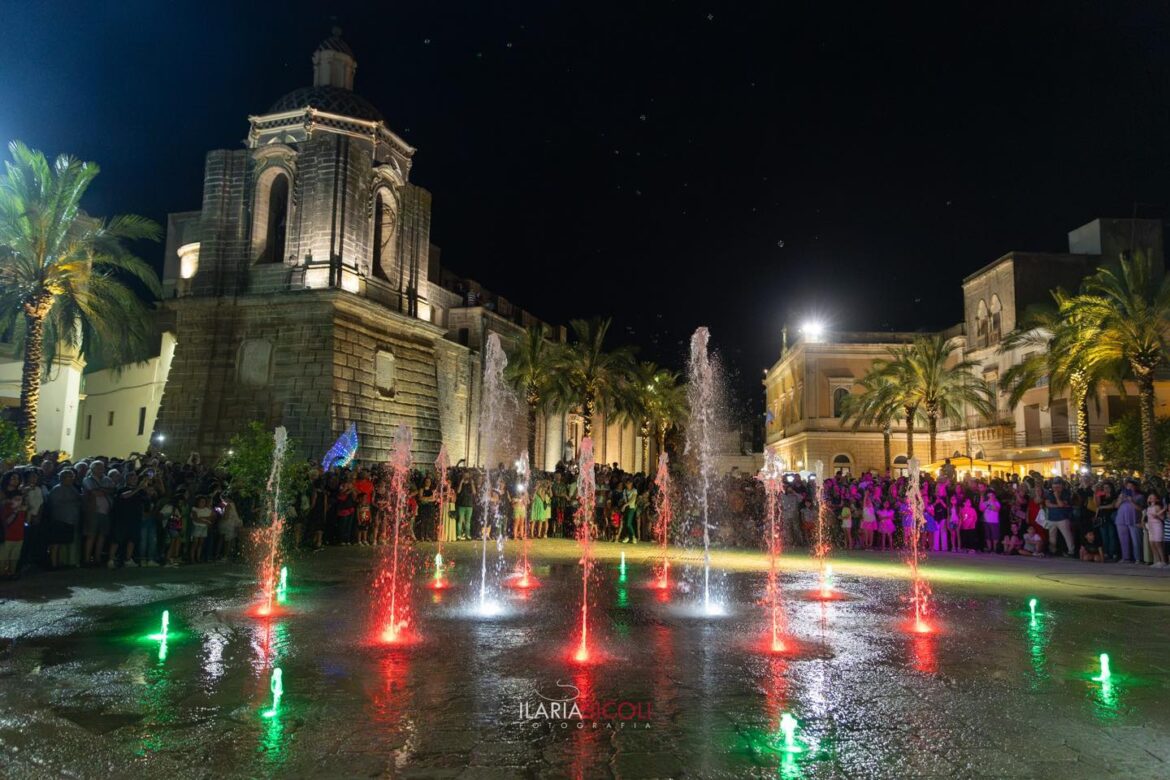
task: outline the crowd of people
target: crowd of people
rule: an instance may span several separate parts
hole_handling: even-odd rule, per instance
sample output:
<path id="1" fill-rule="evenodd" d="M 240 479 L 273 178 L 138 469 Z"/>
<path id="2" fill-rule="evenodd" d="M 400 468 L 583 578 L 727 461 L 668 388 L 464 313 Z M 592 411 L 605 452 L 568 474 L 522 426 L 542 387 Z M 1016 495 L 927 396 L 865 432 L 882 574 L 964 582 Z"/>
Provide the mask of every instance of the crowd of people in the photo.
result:
<path id="1" fill-rule="evenodd" d="M 1147 484 L 1135 478 L 1113 478 L 1085 473 L 1075 478 L 1009 475 L 1006 479 L 959 478 L 947 460 L 937 476 L 923 474 L 920 482 L 921 524 L 917 541 L 927 551 L 1043 557 L 1061 556 L 1094 562 L 1145 563 L 1165 568 L 1168 553 L 1164 530 L 1168 495 L 1160 479 Z M 819 487 L 797 474 L 787 475 L 780 502 L 786 543 L 811 546 L 822 538 L 836 548 L 887 551 L 911 546 L 916 522 L 907 476 L 848 475 L 838 473 Z M 744 478 L 737 490 L 759 503 L 758 480 Z"/>
<path id="2" fill-rule="evenodd" d="M 175 566 L 238 559 L 250 525 L 267 522 L 264 506 L 237 505 L 226 470 L 206 466 L 195 453 L 181 463 L 153 453 L 118 459 L 92 458 L 72 463 L 45 452 L 23 468 L 5 464 L 0 501 L 0 577 L 14 577 L 24 568 Z M 575 537 L 579 530 L 582 482 L 577 464 L 569 460 L 549 472 L 524 472 L 522 463 L 487 470 L 456 465 L 444 475 L 416 469 L 400 487 L 384 465 L 312 470 L 307 486 L 287 499 L 281 508 L 291 547 L 318 551 L 326 546 L 373 546 L 390 542 L 394 516 L 405 518 L 398 531 L 418 540 L 467 541 L 501 533 L 511 538 Z M 1006 479 L 958 478 L 948 463 L 937 476 L 922 476 L 920 544 L 930 551 L 1029 556 L 1066 556 L 1094 562 L 1148 563 L 1164 568 L 1167 557 L 1164 528 L 1167 499 L 1162 485 L 1084 475 L 1074 479 L 1011 476 Z M 840 549 L 899 551 L 912 544 L 915 517 L 906 476 L 836 474 L 821 485 L 796 473 L 784 476 L 779 508 L 785 545 L 795 547 L 826 543 Z M 591 533 L 597 539 L 633 544 L 657 539 L 661 487 L 645 474 L 625 472 L 616 464 L 595 466 Z M 709 494 L 708 521 L 714 543 L 726 547 L 761 547 L 764 540 L 766 491 L 755 475 L 731 473 L 718 480 Z M 670 530 L 672 542 L 698 541 L 704 524 L 695 502 L 678 495 L 679 478 L 670 500 L 676 511 Z"/>

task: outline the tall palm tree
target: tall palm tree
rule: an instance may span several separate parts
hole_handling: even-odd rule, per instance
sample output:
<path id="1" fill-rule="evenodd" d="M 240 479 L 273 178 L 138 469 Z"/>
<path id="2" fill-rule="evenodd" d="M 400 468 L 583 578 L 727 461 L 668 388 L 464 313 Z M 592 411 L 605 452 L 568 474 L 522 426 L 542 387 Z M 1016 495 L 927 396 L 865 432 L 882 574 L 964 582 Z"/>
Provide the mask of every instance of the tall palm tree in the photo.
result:
<path id="1" fill-rule="evenodd" d="M 606 352 L 605 340 L 612 321 L 608 318 L 594 318 L 590 320 L 571 320 L 570 326 L 575 339 L 558 353 L 555 375 L 556 386 L 555 395 L 561 407 L 580 407 L 583 419 L 584 436 L 592 436 L 593 416 L 599 411 L 615 411 L 615 407 L 620 407 L 623 396 L 623 386 L 633 367 L 633 352 L 627 346 Z"/>
<path id="2" fill-rule="evenodd" d="M 124 241 L 160 238 L 159 225 L 140 216 L 124 215 L 105 220 L 87 215 L 79 203 L 99 170 L 98 165 L 63 155 L 50 163 L 43 154 L 14 141 L 0 181 L 0 317 L 6 326 L 15 326 L 24 348 L 20 409 L 26 455 L 35 453 L 39 393 L 46 366 L 60 346 L 81 348 L 83 354 L 112 364 L 144 359 L 153 331 L 149 309 L 135 286 L 156 297 L 162 293 L 154 270 L 126 249 Z"/>
<path id="3" fill-rule="evenodd" d="M 1081 346 L 1095 340 L 1097 335 L 1092 323 L 1086 317 L 1087 312 L 1075 305 L 1072 298 L 1060 288 L 1052 291 L 1053 303 L 1029 307 L 1017 329 L 1005 337 L 999 348 L 1000 353 L 1031 349 L 1020 362 L 1007 369 L 1000 382 L 1007 395 L 1010 409 L 1017 406 L 1029 390 L 1038 386 L 1046 379 L 1050 401 L 1067 391 L 1069 405 L 1076 415 L 1078 459 L 1086 469 L 1091 468 L 1091 443 L 1089 437 L 1088 408 L 1089 397 L 1095 397 L 1098 383 L 1111 378 L 1103 373 L 1105 367 L 1101 364 L 1089 365 L 1083 356 Z"/>
<path id="4" fill-rule="evenodd" d="M 557 369 L 557 356 L 555 346 L 546 340 L 544 326 L 537 325 L 528 328 L 524 336 L 509 353 L 504 377 L 514 390 L 523 397 L 527 408 L 527 445 L 530 464 L 536 467 L 536 439 L 539 414 L 548 407 L 553 400 L 554 377 Z"/>
<path id="5" fill-rule="evenodd" d="M 1138 391 L 1143 453 L 1142 458 L 1144 475 L 1151 476 L 1156 468 L 1154 379 L 1156 372 L 1170 361 L 1170 280 L 1145 251 L 1129 257 L 1123 256 L 1117 264 L 1102 267 L 1083 282 L 1081 294 L 1073 297 L 1070 302 L 1094 333 L 1093 341 L 1076 345 L 1078 356 L 1088 370 L 1110 376 L 1133 378 Z"/>
<path id="6" fill-rule="evenodd" d="M 914 418 L 920 410 L 926 418 L 929 432 L 930 462 L 936 461 L 936 443 L 939 419 L 943 419 L 958 423 L 962 422 L 964 412 L 969 407 L 988 418 L 993 416 L 995 408 L 994 394 L 988 383 L 973 373 L 978 364 L 970 360 L 951 361 L 959 346 L 958 340 L 936 335 L 916 337 L 910 344 L 893 348 L 889 359 L 875 361 L 874 370 L 884 380 L 889 382 L 889 392 L 906 411 L 908 434 L 912 431 Z"/>
<path id="7" fill-rule="evenodd" d="M 907 415 L 907 408 L 898 392 L 898 388 L 886 375 L 870 372 L 859 380 L 860 392 L 851 393 L 842 400 L 841 413 L 841 425 L 851 422 L 854 432 L 864 424 L 880 427 L 883 437 L 885 471 L 888 475 L 892 470 L 892 458 L 891 439 L 893 426 Z M 910 437 L 908 444 L 909 457 L 913 457 L 913 443 Z M 907 426 L 912 438 L 913 421 Z M 916 409 L 908 413 L 914 415 L 921 413 Z"/>
<path id="8" fill-rule="evenodd" d="M 660 368 L 652 362 L 641 362 L 635 368 L 628 383 L 632 396 L 630 406 L 642 440 L 642 460 L 643 468 L 649 469 L 649 452 L 650 436 L 654 436 L 660 453 L 664 450 L 666 433 L 674 426 L 679 424 L 685 419 L 687 408 L 685 386 L 679 383 L 679 373 Z"/>

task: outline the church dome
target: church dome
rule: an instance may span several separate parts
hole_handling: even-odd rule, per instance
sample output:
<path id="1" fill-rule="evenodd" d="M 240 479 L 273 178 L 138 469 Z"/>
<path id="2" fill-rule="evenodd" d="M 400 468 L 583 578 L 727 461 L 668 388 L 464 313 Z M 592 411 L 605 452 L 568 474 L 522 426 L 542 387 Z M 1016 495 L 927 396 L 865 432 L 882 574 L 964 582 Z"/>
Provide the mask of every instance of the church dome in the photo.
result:
<path id="1" fill-rule="evenodd" d="M 267 113 L 279 113 L 309 107 L 322 111 L 370 121 L 381 121 L 385 119 L 375 106 L 364 98 L 345 88 L 326 85 L 299 88 L 286 94 L 273 104 Z"/>
<path id="2" fill-rule="evenodd" d="M 297 89 L 283 96 L 270 108 L 269 113 L 280 113 L 310 107 L 321 111 L 369 121 L 383 121 L 383 116 L 370 102 L 353 92 L 354 75 L 357 65 L 352 49 L 342 38 L 340 28 L 334 27 L 330 36 L 320 43 L 312 56 L 313 70 L 313 86 Z"/>

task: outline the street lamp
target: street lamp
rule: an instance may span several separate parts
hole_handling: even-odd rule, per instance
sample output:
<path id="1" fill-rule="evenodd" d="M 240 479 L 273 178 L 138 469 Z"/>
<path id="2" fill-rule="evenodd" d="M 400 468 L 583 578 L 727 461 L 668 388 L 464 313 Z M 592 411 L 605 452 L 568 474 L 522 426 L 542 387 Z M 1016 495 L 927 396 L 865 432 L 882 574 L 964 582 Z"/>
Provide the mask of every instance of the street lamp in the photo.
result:
<path id="1" fill-rule="evenodd" d="M 801 332 L 809 342 L 814 342 L 820 341 L 824 334 L 825 328 L 823 323 L 817 320 L 809 320 L 804 323 L 801 328 Z"/>

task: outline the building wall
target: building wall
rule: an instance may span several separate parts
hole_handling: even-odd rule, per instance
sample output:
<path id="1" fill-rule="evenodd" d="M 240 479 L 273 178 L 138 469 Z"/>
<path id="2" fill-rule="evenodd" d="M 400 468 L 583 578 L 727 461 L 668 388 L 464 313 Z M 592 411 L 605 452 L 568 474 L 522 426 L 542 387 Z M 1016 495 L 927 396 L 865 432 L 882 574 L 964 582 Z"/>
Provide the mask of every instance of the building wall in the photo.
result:
<path id="1" fill-rule="evenodd" d="M 147 452 L 155 433 L 159 409 L 173 359 L 176 342 L 173 333 L 163 332 L 159 355 L 139 365 L 124 366 L 120 370 L 106 369 L 85 375 L 85 391 L 77 421 L 77 444 L 73 451 L 74 457 L 90 457 L 96 455 L 122 455 L 133 452 Z M 163 436 L 160 446 L 166 446 L 166 431 L 158 430 Z M 139 428 L 141 410 L 145 410 L 142 422 L 141 434 Z"/>
<path id="2" fill-rule="evenodd" d="M 57 450 L 72 453 L 76 445 L 78 411 L 81 405 L 81 388 L 85 361 L 71 351 L 65 351 L 50 365 L 41 385 L 36 443 L 38 451 Z M 12 344 L 0 344 L 0 407 L 19 407 L 23 372 L 23 355 L 17 353 Z"/>

